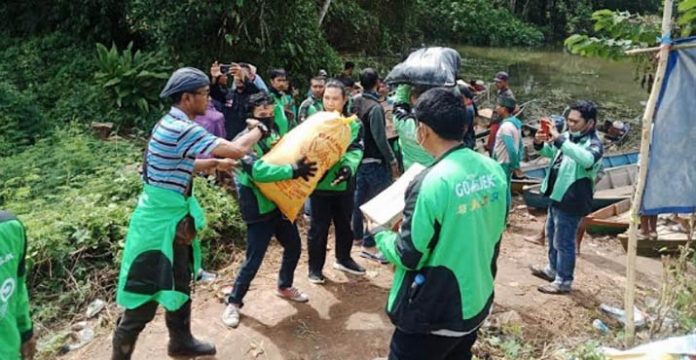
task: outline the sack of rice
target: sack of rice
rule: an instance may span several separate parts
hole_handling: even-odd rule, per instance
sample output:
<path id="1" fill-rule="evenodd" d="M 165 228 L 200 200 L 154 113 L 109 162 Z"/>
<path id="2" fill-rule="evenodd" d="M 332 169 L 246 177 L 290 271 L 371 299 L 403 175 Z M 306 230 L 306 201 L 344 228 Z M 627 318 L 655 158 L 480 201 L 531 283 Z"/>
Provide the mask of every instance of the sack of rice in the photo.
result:
<path id="1" fill-rule="evenodd" d="M 313 115 L 285 135 L 262 159 L 266 163 L 278 165 L 293 163 L 305 156 L 309 162 L 316 162 L 317 170 L 315 175 L 310 177 L 306 180 L 301 178 L 270 183 L 255 182 L 256 186 L 269 200 L 273 201 L 280 210 L 289 220 L 294 221 L 306 200 L 314 190 L 319 181 L 332 166 L 339 161 L 346 151 L 351 141 L 351 135 L 350 122 L 356 121 L 355 117 L 345 118 L 336 112 L 320 112 Z"/>

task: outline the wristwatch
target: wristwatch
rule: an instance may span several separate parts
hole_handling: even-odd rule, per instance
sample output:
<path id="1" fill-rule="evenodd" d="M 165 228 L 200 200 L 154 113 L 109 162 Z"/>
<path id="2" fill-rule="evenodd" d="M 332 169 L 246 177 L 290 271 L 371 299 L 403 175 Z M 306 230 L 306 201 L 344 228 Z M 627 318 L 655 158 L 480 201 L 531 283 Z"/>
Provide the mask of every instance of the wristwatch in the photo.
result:
<path id="1" fill-rule="evenodd" d="M 262 137 L 266 137 L 270 132 L 268 126 L 261 122 L 258 122 L 254 127 L 254 128 L 258 128 L 261 132 L 262 133 Z"/>

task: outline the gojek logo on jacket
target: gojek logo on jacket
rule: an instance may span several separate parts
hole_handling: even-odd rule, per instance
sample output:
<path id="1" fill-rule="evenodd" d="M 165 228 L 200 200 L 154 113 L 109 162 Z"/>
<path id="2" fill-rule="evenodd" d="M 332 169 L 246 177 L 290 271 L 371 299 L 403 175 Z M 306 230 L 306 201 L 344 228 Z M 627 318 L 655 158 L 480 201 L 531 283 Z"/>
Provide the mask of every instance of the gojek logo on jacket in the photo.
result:
<path id="1" fill-rule="evenodd" d="M 0 286 L 0 320 L 4 318 L 7 312 L 8 308 L 8 302 L 15 290 L 16 284 L 15 280 L 12 278 L 7 278 Z"/>

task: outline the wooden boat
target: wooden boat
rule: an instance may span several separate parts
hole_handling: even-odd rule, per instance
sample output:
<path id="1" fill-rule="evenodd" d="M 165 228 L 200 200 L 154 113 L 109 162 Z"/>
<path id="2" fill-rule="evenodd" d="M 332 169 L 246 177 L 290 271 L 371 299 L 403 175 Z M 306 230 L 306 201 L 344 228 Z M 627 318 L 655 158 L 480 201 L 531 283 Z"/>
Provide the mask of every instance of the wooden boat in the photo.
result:
<path id="1" fill-rule="evenodd" d="M 540 184 L 546 176 L 548 169 L 548 164 L 539 165 L 537 160 L 535 165 L 531 165 L 527 167 L 522 167 L 522 171 L 525 177 L 521 179 L 512 179 L 512 183 L 511 186 L 513 193 L 522 193 L 525 186 Z M 620 166 L 636 164 L 638 160 L 638 152 L 627 152 L 623 153 L 614 154 L 603 157 L 602 161 L 604 169 L 614 168 Z"/>
<path id="2" fill-rule="evenodd" d="M 624 232 L 628 229 L 629 224 L 631 201 L 630 199 L 626 199 L 619 202 L 600 209 L 585 217 L 586 232 L 590 234 L 609 235 L 616 235 Z"/>
<path id="3" fill-rule="evenodd" d="M 592 209 L 597 210 L 623 200 L 631 197 L 633 190 L 637 174 L 637 165 L 633 164 L 606 169 L 602 178 L 595 184 L 595 192 L 592 204 Z M 541 184 L 536 185 L 526 186 L 523 189 L 523 197 L 526 204 L 529 207 L 542 209 L 547 208 L 551 200 L 540 193 Z"/>
<path id="4" fill-rule="evenodd" d="M 688 234 L 672 230 L 670 226 L 658 226 L 657 231 L 658 235 L 656 240 L 639 240 L 637 243 L 637 253 L 639 256 L 652 257 L 659 257 L 666 254 L 674 254 L 679 252 L 681 247 L 685 246 L 689 243 L 688 238 Z M 627 250 L 628 246 L 628 233 L 623 233 L 618 236 L 624 249 Z M 696 249 L 696 232 L 691 242 L 691 247 Z"/>

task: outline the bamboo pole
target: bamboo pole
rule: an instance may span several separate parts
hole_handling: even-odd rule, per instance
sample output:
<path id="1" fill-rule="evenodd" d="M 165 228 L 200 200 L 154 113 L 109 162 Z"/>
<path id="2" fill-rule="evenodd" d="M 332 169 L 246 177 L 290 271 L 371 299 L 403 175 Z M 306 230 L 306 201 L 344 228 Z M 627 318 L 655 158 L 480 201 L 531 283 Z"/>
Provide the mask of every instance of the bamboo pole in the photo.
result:
<path id="1" fill-rule="evenodd" d="M 654 47 L 638 49 L 633 49 L 625 51 L 626 56 L 627 55 L 635 55 L 639 54 L 652 52 L 656 52 L 661 50 L 662 46 L 658 46 L 660 47 Z M 696 43 L 689 43 L 685 44 L 680 44 L 672 46 L 671 49 L 674 50 L 685 49 L 696 48 Z"/>
<path id="2" fill-rule="evenodd" d="M 649 152 L 651 140 L 652 126 L 653 119 L 656 109 L 657 102 L 666 71 L 667 61 L 670 50 L 670 44 L 662 44 L 660 48 L 658 65 L 656 75 L 644 113 L 642 125 L 642 134 L 640 150 L 640 168 L 637 183 L 637 187 L 634 193 L 632 202 L 627 253 L 627 266 L 625 300 L 626 330 L 627 340 L 629 344 L 633 343 L 635 336 L 634 310 L 635 296 L 635 273 L 637 250 L 637 231 L 639 220 L 639 210 L 642 204 L 649 161 Z M 671 34 L 673 0 L 665 0 L 662 24 L 662 36 Z"/>

